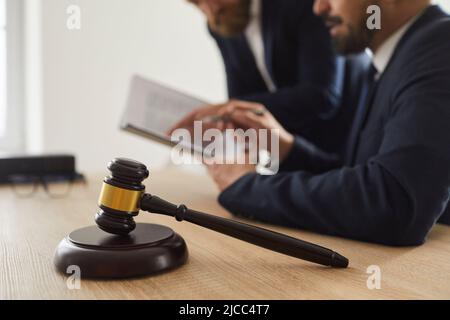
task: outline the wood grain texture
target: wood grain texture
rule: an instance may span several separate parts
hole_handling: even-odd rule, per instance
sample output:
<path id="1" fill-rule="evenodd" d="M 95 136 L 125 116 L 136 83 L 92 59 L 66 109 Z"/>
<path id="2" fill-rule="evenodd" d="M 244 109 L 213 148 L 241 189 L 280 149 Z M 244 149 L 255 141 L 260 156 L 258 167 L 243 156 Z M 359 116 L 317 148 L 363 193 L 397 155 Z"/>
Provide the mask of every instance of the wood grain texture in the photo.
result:
<path id="1" fill-rule="evenodd" d="M 94 224 L 93 218 L 97 209 L 96 205 L 103 176 L 91 176 L 87 185 L 77 184 L 66 199 L 49 199 L 42 190 L 31 199 L 18 199 L 9 187 L 0 187 L 0 299 L 242 299 L 450 299 L 450 228 L 438 224 L 432 231 L 426 244 L 416 248 L 393 248 L 320 235 L 307 232 L 259 224 L 258 225 L 331 248 L 350 259 L 350 268 L 341 270 L 323 267 L 269 251 L 185 222 L 180 223 L 171 218 L 143 213 L 135 220 L 139 222 L 159 223 L 171 227 L 186 240 L 190 255 L 187 265 L 172 272 L 146 278 L 115 281 L 81 280 L 81 290 L 69 290 L 67 284 L 67 275 L 58 274 L 53 267 L 53 254 L 58 242 L 74 229 Z M 217 191 L 211 180 L 205 175 L 195 175 L 180 171 L 170 170 L 163 172 L 153 172 L 146 183 L 147 191 L 176 203 L 184 203 L 191 208 L 227 217 L 232 217 L 216 203 Z M 368 290 L 366 283 L 368 276 L 365 271 L 371 264 L 382 268 L 381 290 Z"/>

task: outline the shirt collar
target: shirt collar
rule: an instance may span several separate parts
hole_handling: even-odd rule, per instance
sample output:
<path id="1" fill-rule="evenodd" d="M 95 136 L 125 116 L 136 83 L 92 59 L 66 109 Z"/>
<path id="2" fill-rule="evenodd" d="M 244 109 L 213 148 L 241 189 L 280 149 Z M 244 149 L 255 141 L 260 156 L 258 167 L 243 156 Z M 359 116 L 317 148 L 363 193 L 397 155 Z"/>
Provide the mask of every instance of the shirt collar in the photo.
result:
<path id="1" fill-rule="evenodd" d="M 373 64 L 377 71 L 379 76 L 384 72 L 388 65 L 400 41 L 408 30 L 414 23 L 423 13 L 423 11 L 411 19 L 393 34 L 385 41 L 373 55 Z"/>

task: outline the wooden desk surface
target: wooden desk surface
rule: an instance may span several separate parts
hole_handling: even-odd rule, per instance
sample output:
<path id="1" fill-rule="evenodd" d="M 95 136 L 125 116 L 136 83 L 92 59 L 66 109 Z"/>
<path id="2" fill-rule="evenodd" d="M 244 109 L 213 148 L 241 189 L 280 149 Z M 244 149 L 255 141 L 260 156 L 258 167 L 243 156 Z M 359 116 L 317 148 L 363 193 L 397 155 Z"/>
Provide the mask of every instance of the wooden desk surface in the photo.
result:
<path id="1" fill-rule="evenodd" d="M 136 220 L 167 225 L 183 236 L 188 245 L 190 256 L 187 264 L 174 271 L 152 277 L 128 280 L 102 281 L 82 280 L 80 290 L 69 290 L 67 284 L 67 277 L 56 272 L 52 262 L 54 250 L 61 239 L 76 228 L 92 225 L 102 177 L 89 177 L 87 185 L 77 184 L 66 199 L 49 199 L 41 189 L 32 199 L 18 199 L 9 187 L 0 187 L 0 299 L 223 299 L 417 299 L 427 298 L 450 299 L 450 227 L 437 225 L 424 246 L 413 248 L 392 248 L 264 225 L 274 230 L 328 247 L 350 258 L 350 267 L 346 269 L 331 269 L 278 254 L 222 235 L 185 222 L 179 223 L 170 218 L 143 213 Z M 184 203 L 192 208 L 230 217 L 216 202 L 217 191 L 210 179 L 206 176 L 190 174 L 178 171 L 153 172 L 146 183 L 147 191 L 177 203 Z M 366 283 L 369 275 L 365 272 L 370 264 L 381 267 L 381 290 L 368 290 Z"/>

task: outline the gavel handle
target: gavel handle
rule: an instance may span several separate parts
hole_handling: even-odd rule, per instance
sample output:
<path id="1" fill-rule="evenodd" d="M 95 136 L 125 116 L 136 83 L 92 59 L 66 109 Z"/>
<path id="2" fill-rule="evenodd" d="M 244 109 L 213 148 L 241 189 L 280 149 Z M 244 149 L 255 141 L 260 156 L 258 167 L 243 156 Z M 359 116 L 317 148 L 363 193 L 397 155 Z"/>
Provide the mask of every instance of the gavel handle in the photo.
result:
<path id="1" fill-rule="evenodd" d="M 293 257 L 327 266 L 342 268 L 348 267 L 348 259 L 329 249 L 279 233 L 247 224 L 193 210 L 189 209 L 183 205 L 177 206 L 158 197 L 148 194 L 144 194 L 141 199 L 140 208 L 145 211 L 153 213 L 166 215 L 174 217 L 179 221 L 186 221 L 218 232 L 255 245 Z"/>

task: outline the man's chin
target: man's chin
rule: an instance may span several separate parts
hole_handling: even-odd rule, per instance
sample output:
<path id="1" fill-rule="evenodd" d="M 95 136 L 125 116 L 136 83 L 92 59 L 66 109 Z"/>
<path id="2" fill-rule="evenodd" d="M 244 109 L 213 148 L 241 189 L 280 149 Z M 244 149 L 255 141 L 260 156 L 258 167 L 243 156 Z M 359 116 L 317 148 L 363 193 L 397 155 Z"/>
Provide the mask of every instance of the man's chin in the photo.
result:
<path id="1" fill-rule="evenodd" d="M 211 30 L 221 36 L 225 38 L 231 38 L 236 37 L 242 34 L 245 30 L 246 26 L 238 26 L 234 27 L 230 26 L 224 26 L 210 25 Z"/>

